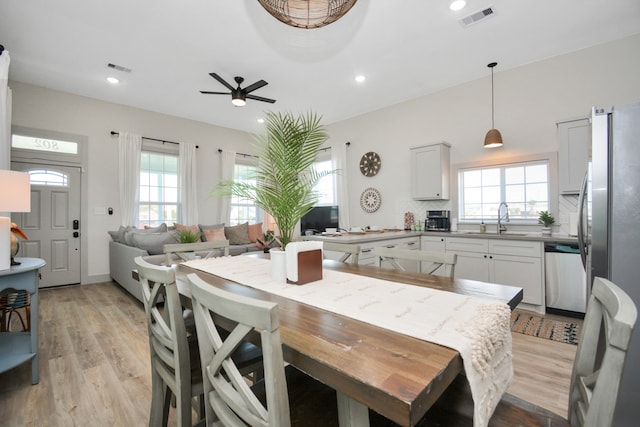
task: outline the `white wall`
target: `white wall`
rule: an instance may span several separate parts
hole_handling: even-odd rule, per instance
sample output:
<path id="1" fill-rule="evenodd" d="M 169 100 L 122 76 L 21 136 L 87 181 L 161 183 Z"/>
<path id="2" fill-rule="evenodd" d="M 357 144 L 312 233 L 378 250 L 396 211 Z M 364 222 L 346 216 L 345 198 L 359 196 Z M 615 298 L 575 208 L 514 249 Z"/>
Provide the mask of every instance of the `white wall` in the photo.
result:
<path id="1" fill-rule="evenodd" d="M 444 140 L 452 145 L 451 164 L 482 160 L 506 158 L 514 156 L 557 151 L 556 122 L 567 119 L 588 116 L 592 105 L 603 107 L 640 100 L 640 35 L 624 39 L 506 71 L 500 71 L 500 65 L 494 69 L 495 101 L 495 125 L 501 131 L 505 143 L 504 147 L 490 150 L 482 147 L 484 137 L 491 124 L 491 81 L 488 67 L 487 77 L 328 126 L 332 144 L 350 142 L 347 177 L 349 182 L 351 225 L 403 226 L 402 212 L 413 211 L 417 218 L 424 218 L 426 209 L 445 209 L 450 207 L 450 202 L 415 202 L 409 198 L 409 147 Z M 382 166 L 378 175 L 371 178 L 364 177 L 358 170 L 359 159 L 368 150 L 381 154 Z M 377 212 L 368 214 L 359 207 L 359 195 L 368 187 L 378 188 L 382 195 L 382 206 Z M 485 64 L 472 64 L 483 68 Z"/>
<path id="2" fill-rule="evenodd" d="M 110 135 L 110 131 L 131 131 L 145 136 L 174 141 L 184 141 L 199 145 L 197 166 L 199 217 L 201 223 L 211 223 L 217 220 L 216 202 L 208 196 L 219 180 L 219 149 L 233 149 L 240 152 L 249 150 L 252 139 L 251 134 L 188 120 L 46 89 L 16 82 L 9 82 L 13 92 L 13 125 L 18 126 L 84 136 L 88 139 L 88 161 L 85 172 L 88 177 L 87 200 L 82 200 L 88 214 L 86 231 L 88 254 L 83 270 L 83 283 L 106 280 L 109 272 L 108 259 L 108 230 L 115 230 L 120 226 L 118 185 L 117 138 Z M 95 215 L 93 210 L 98 207 L 114 207 L 114 216 Z"/>

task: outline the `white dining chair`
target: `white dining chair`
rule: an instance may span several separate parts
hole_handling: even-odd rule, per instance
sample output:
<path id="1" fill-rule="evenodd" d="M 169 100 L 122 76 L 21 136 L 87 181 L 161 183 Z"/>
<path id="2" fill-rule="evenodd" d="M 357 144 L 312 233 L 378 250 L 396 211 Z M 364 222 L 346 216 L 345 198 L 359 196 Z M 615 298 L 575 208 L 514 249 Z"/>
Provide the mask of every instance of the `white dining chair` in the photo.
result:
<path id="1" fill-rule="evenodd" d="M 403 266 L 397 261 L 402 260 L 417 261 L 421 263 L 421 272 L 425 274 L 437 274 L 453 278 L 457 261 L 457 254 L 433 251 L 410 250 L 406 249 L 389 248 L 382 246 L 374 247 L 374 254 L 377 266 L 382 267 L 386 261 L 394 268 L 400 270 L 404 270 Z"/>
<path id="2" fill-rule="evenodd" d="M 195 274 L 188 274 L 199 345 L 205 398 L 206 426 L 243 426 L 247 425 L 280 427 L 299 426 L 338 426 L 337 400 L 335 391 L 288 364 L 285 369 L 280 333 L 278 304 L 271 302 L 259 300 L 220 289 L 207 283 Z M 243 379 L 236 364 L 230 356 L 236 346 L 245 339 L 250 339 L 251 334 L 258 334 L 264 360 L 264 379 L 251 386 Z M 219 335 L 220 328 L 216 324 L 218 317 L 233 322 L 235 326 L 226 337 Z"/>
<path id="3" fill-rule="evenodd" d="M 140 257 L 135 257 L 135 262 L 142 291 L 142 296 L 147 320 L 152 378 L 152 394 L 149 427 L 166 426 L 172 397 L 175 396 L 178 426 L 192 426 L 192 407 L 197 409 L 202 420 L 204 414 L 202 397 L 203 389 L 201 373 L 199 369 L 199 354 L 193 337 L 190 344 L 182 315 L 182 308 L 176 284 L 175 273 L 173 268 L 149 264 Z"/>
<path id="4" fill-rule="evenodd" d="M 337 261 L 346 262 L 350 260 L 350 263 L 354 264 L 358 264 L 359 260 L 359 255 L 361 250 L 361 246 L 356 244 L 351 244 L 331 242 L 323 242 L 323 251 L 331 251 L 343 253 Z"/>
<path id="5" fill-rule="evenodd" d="M 580 427 L 609 427 L 613 425 L 614 415 L 621 380 L 630 340 L 637 317 L 637 307 L 626 292 L 607 279 L 595 277 L 573 366 L 569 396 L 568 419 L 509 394 L 505 394 L 502 398 L 489 422 L 489 426 L 534 425 L 544 425 Z M 416 426 L 446 425 L 452 427 L 473 425 L 473 402 L 467 381 L 459 375 Z M 378 424 L 379 420 L 374 417 L 371 425 Z"/>
<path id="6" fill-rule="evenodd" d="M 175 243 L 163 245 L 163 252 L 165 253 L 166 259 L 165 264 L 168 266 L 172 265 L 174 261 L 186 261 L 195 259 L 198 256 L 203 259 L 219 256 L 229 256 L 229 240 L 216 240 L 218 241 L 213 241 L 190 243 Z"/>

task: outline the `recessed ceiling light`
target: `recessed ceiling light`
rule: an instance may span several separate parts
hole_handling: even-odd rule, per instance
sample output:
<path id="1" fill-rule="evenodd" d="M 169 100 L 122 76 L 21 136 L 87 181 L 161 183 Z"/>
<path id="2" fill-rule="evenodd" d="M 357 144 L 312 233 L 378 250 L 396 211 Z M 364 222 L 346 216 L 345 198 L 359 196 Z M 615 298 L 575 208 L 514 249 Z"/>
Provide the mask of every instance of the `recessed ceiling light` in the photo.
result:
<path id="1" fill-rule="evenodd" d="M 107 77 L 106 79 L 109 83 L 114 84 L 114 85 L 119 83 L 119 79 L 118 79 L 114 77 Z"/>
<path id="2" fill-rule="evenodd" d="M 363 75 L 358 75 L 355 77 L 355 81 L 359 83 L 361 83 L 365 81 L 366 79 L 367 78 Z"/>
<path id="3" fill-rule="evenodd" d="M 464 8 L 466 4 L 466 1 L 464 0 L 455 0 L 451 2 L 449 8 L 453 11 L 458 11 Z"/>
<path id="4" fill-rule="evenodd" d="M 262 118 L 258 118 L 257 121 L 259 123 L 264 123 L 264 119 Z"/>

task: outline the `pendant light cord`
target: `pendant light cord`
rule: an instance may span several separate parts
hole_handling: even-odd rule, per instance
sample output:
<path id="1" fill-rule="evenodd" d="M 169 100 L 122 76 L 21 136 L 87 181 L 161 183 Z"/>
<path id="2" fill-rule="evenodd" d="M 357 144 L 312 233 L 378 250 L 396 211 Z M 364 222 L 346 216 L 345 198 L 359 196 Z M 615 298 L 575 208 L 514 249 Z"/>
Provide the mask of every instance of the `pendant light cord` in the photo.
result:
<path id="1" fill-rule="evenodd" d="M 491 90 L 492 94 L 491 98 L 492 100 L 491 104 L 492 112 L 492 129 L 494 129 L 495 128 L 494 123 L 494 73 L 493 69 L 497 64 L 497 62 L 492 62 L 487 65 L 491 70 Z"/>

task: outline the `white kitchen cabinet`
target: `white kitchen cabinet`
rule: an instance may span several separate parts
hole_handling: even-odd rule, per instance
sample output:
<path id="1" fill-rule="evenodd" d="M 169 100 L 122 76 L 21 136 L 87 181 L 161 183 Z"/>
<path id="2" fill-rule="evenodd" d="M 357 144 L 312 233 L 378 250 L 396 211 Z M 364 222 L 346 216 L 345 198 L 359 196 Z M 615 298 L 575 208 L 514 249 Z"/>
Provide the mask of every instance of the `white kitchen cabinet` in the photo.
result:
<path id="1" fill-rule="evenodd" d="M 586 172 L 590 155 L 589 151 L 591 126 L 588 119 L 583 119 L 558 123 L 559 163 L 558 169 L 559 181 L 559 189 L 561 194 L 578 194 L 580 190 L 582 182 Z"/>
<path id="2" fill-rule="evenodd" d="M 450 144 L 443 142 L 437 144 L 414 147 L 410 148 L 411 162 L 411 195 L 413 199 L 420 200 L 449 200 L 450 174 Z"/>
<path id="3" fill-rule="evenodd" d="M 445 242 L 446 252 L 453 252 L 458 255 L 455 271 L 455 278 L 476 280 L 506 285 L 518 286 L 523 288 L 523 302 L 525 303 L 539 306 L 543 304 L 544 274 L 542 259 L 543 251 L 542 242 L 511 240 L 468 238 L 446 238 Z"/>

